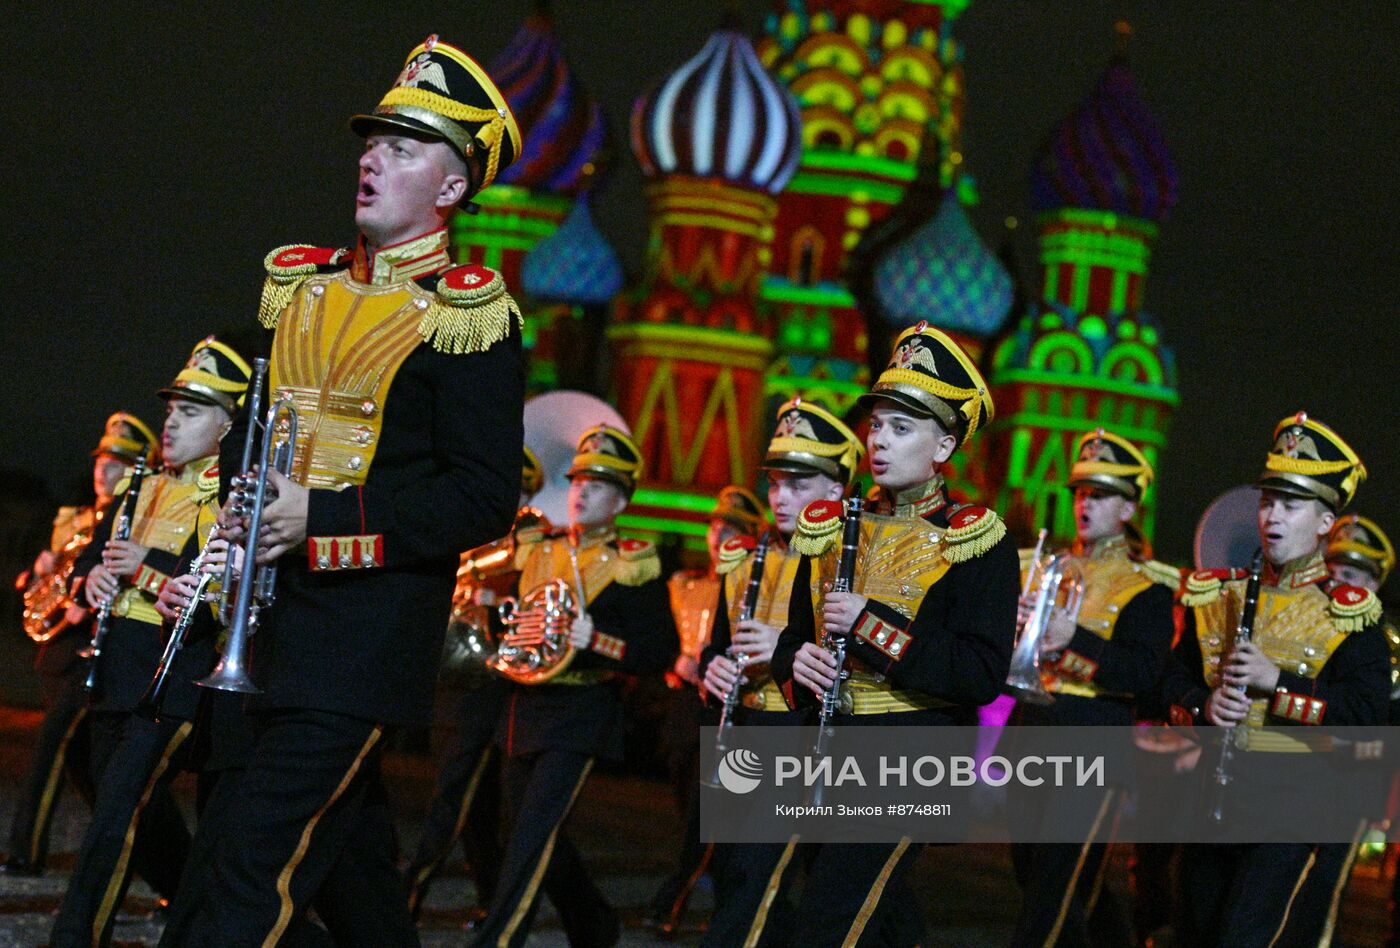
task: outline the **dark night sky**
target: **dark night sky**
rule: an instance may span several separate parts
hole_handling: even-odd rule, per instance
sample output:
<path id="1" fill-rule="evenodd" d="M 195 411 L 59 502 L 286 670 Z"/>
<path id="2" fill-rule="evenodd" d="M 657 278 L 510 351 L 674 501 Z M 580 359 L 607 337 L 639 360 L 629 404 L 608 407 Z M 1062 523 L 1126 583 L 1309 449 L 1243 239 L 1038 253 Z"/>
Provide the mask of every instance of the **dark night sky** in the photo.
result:
<path id="1" fill-rule="evenodd" d="M 530 7 L 530 2 L 275 4 L 74 3 L 64 0 L 8 14 L 3 66 L 7 127 L 4 200 L 14 246 L 2 264 L 6 311 L 0 338 L 5 388 L 0 457 L 61 485 L 85 476 L 86 456 L 108 411 L 120 405 L 157 421 L 161 409 L 152 392 L 172 376 L 196 340 L 212 329 L 253 320 L 266 251 L 294 240 L 339 245 L 351 240 L 356 140 L 345 128 L 346 116 L 376 103 L 412 45 L 434 30 L 486 60 L 504 45 Z M 1112 46 L 1112 21 L 1125 12 L 1135 23 L 1131 65 L 1181 167 L 1182 201 L 1161 233 L 1148 286 L 1148 302 L 1178 355 L 1182 401 L 1161 473 L 1159 550 L 1184 558 L 1198 514 L 1213 495 L 1256 474 L 1274 421 L 1302 407 L 1340 429 L 1368 462 L 1375 478 L 1361 490 L 1359 506 L 1400 534 L 1393 296 L 1400 277 L 1393 237 L 1400 199 L 1394 180 L 1400 131 L 1400 96 L 1391 45 L 1400 31 L 1400 5 L 1373 2 L 1244 4 L 1009 0 L 976 0 L 955 27 L 966 48 L 965 152 L 983 197 L 972 218 L 993 243 L 1006 215 L 1027 213 L 1027 171 L 1041 137 L 1090 89 Z M 557 26 L 574 65 L 620 129 L 638 92 L 695 51 L 718 19 L 720 3 L 636 0 L 555 0 Z M 638 173 L 629 153 L 600 201 L 603 226 L 635 270 L 644 238 Z M 748 0 L 747 20 L 755 33 L 768 3 Z M 1022 264 L 1030 272 L 1034 250 L 1023 226 Z"/>

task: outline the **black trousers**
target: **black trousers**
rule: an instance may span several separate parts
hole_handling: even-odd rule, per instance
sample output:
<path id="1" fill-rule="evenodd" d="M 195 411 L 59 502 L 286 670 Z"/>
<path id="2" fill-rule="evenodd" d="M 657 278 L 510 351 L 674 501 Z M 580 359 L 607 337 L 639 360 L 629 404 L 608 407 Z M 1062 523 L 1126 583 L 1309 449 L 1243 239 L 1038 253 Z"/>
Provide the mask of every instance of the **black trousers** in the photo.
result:
<path id="1" fill-rule="evenodd" d="M 212 882 L 185 939 L 186 945 L 251 946 L 294 944 L 307 907 L 313 904 L 338 945 L 395 948 L 420 944 L 409 915 L 402 880 L 396 869 L 393 827 L 379 772 L 383 727 L 369 721 L 320 711 L 288 710 L 258 715 L 258 732 L 248 766 L 238 782 L 216 841 Z M 334 892 L 336 899 L 317 898 Z"/>
<path id="2" fill-rule="evenodd" d="M 672 782 L 681 831 L 676 842 L 676 861 L 674 869 L 661 883 L 651 900 L 650 913 L 661 918 L 676 918 L 681 914 L 700 877 L 706 873 L 716 874 L 714 845 L 702 843 L 699 838 L 699 729 L 702 723 L 703 704 L 694 687 L 686 685 L 669 693 L 662 740 L 668 772 Z"/>
<path id="3" fill-rule="evenodd" d="M 502 859 L 501 826 L 501 767 L 493 739 L 509 688 L 505 679 L 493 678 L 478 688 L 464 694 L 457 705 L 457 737 L 440 764 L 434 796 L 425 819 L 419 844 L 407 871 L 410 912 L 416 919 L 431 883 L 442 868 L 460 838 L 480 904 L 489 905 L 493 898 Z"/>
<path id="4" fill-rule="evenodd" d="M 580 752 L 551 750 L 527 757 L 507 757 L 503 766 L 507 795 L 513 806 L 511 828 L 495 898 L 474 942 L 477 946 L 524 945 L 530 930 L 542 889 L 558 911 L 570 945 L 581 948 L 602 942 L 604 934 L 615 925 L 615 914 L 589 877 L 576 849 L 564 833 L 564 826 L 592 767 L 593 758 Z"/>
<path id="5" fill-rule="evenodd" d="M 739 844 L 727 847 L 724 870 L 716 885 L 716 906 L 702 943 L 706 948 L 801 946 L 812 944 L 842 944 L 852 935 L 858 945 L 886 948 L 914 948 L 926 941 L 923 921 L 906 877 L 918 852 L 917 844 L 803 844 L 796 835 L 785 844 L 767 843 Z M 789 891 L 795 878 L 805 871 L 807 877 L 800 906 L 791 905 Z M 801 917 L 814 912 L 823 913 L 816 919 Z M 843 864 L 849 865 L 851 875 L 843 871 Z"/>
<path id="6" fill-rule="evenodd" d="M 788 900 L 788 889 L 798 872 L 793 864 L 802 862 L 813 846 L 799 844 L 795 836 L 787 845 L 772 843 L 746 843 L 727 846 L 725 872 L 716 880 L 715 907 L 702 942 L 708 948 L 721 948 L 749 944 L 766 946 L 780 944 L 780 935 L 792 929 L 792 907 Z"/>
<path id="7" fill-rule="evenodd" d="M 86 694 L 84 686 L 86 663 L 75 661 L 63 674 L 40 676 L 45 702 L 45 711 L 28 773 L 17 800 L 9 838 L 9 856 L 27 861 L 35 869 L 42 869 L 46 861 L 51 822 L 66 777 L 89 806 L 94 802 L 94 792 L 90 766 L 91 745 Z"/>
<path id="8" fill-rule="evenodd" d="M 1011 847 L 1014 870 L 1023 895 L 1022 907 L 1016 923 L 1012 946 L 1086 946 L 1103 940 L 1091 936 L 1089 919 L 1099 895 L 1110 832 L 1121 793 L 1116 787 L 1105 788 L 1095 823 L 1083 829 L 1083 843 L 1018 843 Z M 1058 812 L 1052 801 L 1038 816 L 1043 823 L 1071 818 Z M 1127 921 L 1123 918 L 1117 926 L 1119 942 L 1128 941 Z"/>
<path id="9" fill-rule="evenodd" d="M 784 942 L 809 948 L 846 945 L 903 947 L 910 928 L 921 928 L 917 906 L 912 901 L 905 880 L 920 848 L 906 840 L 897 844 L 873 843 L 822 844 L 807 867 L 808 878 L 795 914 L 792 935 Z M 900 898 L 884 901 L 886 896 L 897 893 Z"/>
<path id="10" fill-rule="evenodd" d="M 1185 846 L 1183 860 L 1185 945 L 1248 948 L 1275 944 L 1289 914 L 1295 893 L 1305 883 L 1314 861 L 1314 847 L 1308 844 L 1200 845 Z"/>
<path id="11" fill-rule="evenodd" d="M 1345 890 L 1367 823 L 1360 823 L 1356 837 L 1351 843 L 1320 844 L 1316 850 L 1314 864 L 1290 908 L 1287 924 L 1278 944 L 1282 948 L 1322 945 L 1333 938 Z"/>
<path id="12" fill-rule="evenodd" d="M 169 895 L 175 891 L 189 849 L 189 834 L 168 786 L 178 769 L 178 756 L 190 732 L 191 724 L 169 717 L 158 723 L 131 714 L 100 712 L 93 714 L 94 779 L 97 789 L 93 813 L 52 932 L 52 944 L 58 948 L 108 944 L 114 920 L 130 882 L 134 849 L 147 853 L 143 873 L 156 891 Z"/>

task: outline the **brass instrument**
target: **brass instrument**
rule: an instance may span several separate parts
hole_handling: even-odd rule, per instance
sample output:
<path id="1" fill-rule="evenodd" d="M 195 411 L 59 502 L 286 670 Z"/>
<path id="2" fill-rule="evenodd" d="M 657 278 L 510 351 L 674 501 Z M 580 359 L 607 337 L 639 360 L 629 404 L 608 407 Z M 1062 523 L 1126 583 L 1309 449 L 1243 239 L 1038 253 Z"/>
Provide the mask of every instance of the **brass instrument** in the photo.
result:
<path id="1" fill-rule="evenodd" d="M 282 396 L 272 403 L 263 424 L 259 464 L 255 475 L 246 471 L 237 479 L 237 511 L 247 513 L 247 529 L 241 548 L 242 570 L 228 624 L 229 634 L 220 662 L 210 674 L 196 682 L 199 686 L 238 693 L 255 694 L 260 692 L 247 673 L 250 638 L 256 632 L 260 612 L 271 605 L 275 596 L 276 564 L 257 565 L 256 559 L 262 528 L 262 518 L 267 498 L 268 471 L 273 468 L 285 476 L 290 476 L 298 431 L 298 412 L 289 396 Z M 234 559 L 235 547 L 231 545 L 229 551 L 230 562 Z"/>
<path id="2" fill-rule="evenodd" d="M 556 578 L 532 591 L 521 600 L 508 596 L 497 608 L 506 630 L 495 653 L 486 663 L 494 670 L 520 684 L 532 685 L 544 683 L 564 671 L 576 654 L 568 636 L 580 609 L 574 592 L 564 580 Z"/>
<path id="3" fill-rule="evenodd" d="M 211 530 L 210 538 L 191 563 L 187 574 L 199 576 L 197 585 L 188 602 L 182 609 L 173 627 L 150 685 L 136 705 L 135 712 L 149 719 L 159 721 L 163 710 L 164 701 L 176 657 L 183 648 L 190 628 L 210 584 L 214 578 L 212 573 L 204 573 L 200 571 L 208 555 L 210 546 L 215 536 Z"/>
<path id="4" fill-rule="evenodd" d="M 23 593 L 22 626 L 27 636 L 36 643 L 44 644 L 68 628 L 69 624 L 65 617 L 68 608 L 76 603 L 68 591 L 77 559 L 90 543 L 94 524 L 74 534 L 54 556 L 53 568 L 43 575 L 31 577 Z"/>
<path id="5" fill-rule="evenodd" d="M 1260 590 L 1263 559 L 1262 550 L 1257 550 L 1254 555 L 1245 591 L 1245 598 L 1234 636 L 1235 645 L 1250 641 L 1255 623 Z M 1213 823 L 1218 824 L 1224 822 L 1225 799 L 1228 785 L 1233 781 L 1230 772 L 1236 731 L 1240 725 L 1235 728 L 1223 729 L 1220 751 L 1213 777 L 1215 788 L 1215 798 L 1211 816 Z M 1220 667 L 1223 675 L 1224 664 L 1223 660 Z M 1240 688 L 1242 694 L 1246 689 Z"/>
<path id="6" fill-rule="evenodd" d="M 246 493 L 239 489 L 252 464 L 253 451 L 257 442 L 265 386 L 269 368 L 269 359 L 260 357 L 254 360 L 253 375 L 246 404 L 247 423 L 239 468 L 235 473 L 231 482 L 233 503 L 231 512 L 239 516 L 246 516 L 247 511 L 243 502 Z M 231 546 L 222 571 L 219 607 L 219 621 L 225 628 L 231 624 L 235 585 L 233 581 L 234 559 Z"/>
<path id="7" fill-rule="evenodd" d="M 107 598 L 97 609 L 94 624 L 94 631 L 91 643 L 87 650 L 90 662 L 84 686 L 90 697 L 97 693 L 99 684 L 99 667 L 101 655 L 110 627 L 112 606 L 116 596 Z M 112 539 L 128 540 L 131 533 L 135 507 L 146 471 L 145 460 L 142 456 L 135 462 L 127 490 L 122 500 L 114 526 Z"/>
<path id="8" fill-rule="evenodd" d="M 1023 587 L 1020 610 L 1024 618 L 1018 621 L 1016 644 L 1004 689 L 1019 701 L 1042 706 L 1054 703 L 1054 697 L 1044 687 L 1041 668 L 1041 646 L 1055 610 L 1060 609 L 1076 620 L 1082 603 L 1084 584 L 1083 574 L 1067 553 L 1042 555 L 1047 530 L 1042 529 Z"/>
<path id="9" fill-rule="evenodd" d="M 515 535 L 520 529 L 548 522 L 534 507 L 524 507 L 518 514 L 511 532 L 508 536 L 476 548 L 463 555 L 459 566 L 451 616 L 445 635 L 440 674 L 450 684 L 468 686 L 488 669 L 487 662 L 494 654 L 498 644 L 496 631 L 492 626 L 491 607 L 497 605 L 497 597 L 504 598 L 505 587 L 516 574 L 514 562 Z"/>
<path id="10" fill-rule="evenodd" d="M 715 740 L 715 770 L 705 782 L 706 786 L 716 788 L 720 787 L 718 768 L 727 751 L 727 739 L 729 730 L 733 725 L 733 717 L 743 685 L 744 671 L 750 660 L 749 656 L 731 646 L 728 650 L 728 656 L 736 665 L 736 680 L 725 696 Z M 769 540 L 769 535 L 766 531 L 758 540 L 742 606 L 738 618 L 739 622 L 751 620 L 755 613 L 762 583 Z"/>

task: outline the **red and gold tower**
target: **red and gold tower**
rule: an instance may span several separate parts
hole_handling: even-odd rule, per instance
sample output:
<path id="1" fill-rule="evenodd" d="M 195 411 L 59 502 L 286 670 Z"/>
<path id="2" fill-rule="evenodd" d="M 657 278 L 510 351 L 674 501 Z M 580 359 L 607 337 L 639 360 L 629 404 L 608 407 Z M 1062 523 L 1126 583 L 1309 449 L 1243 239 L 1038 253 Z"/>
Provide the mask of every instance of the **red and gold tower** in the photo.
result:
<path id="1" fill-rule="evenodd" d="M 801 166 L 779 198 L 770 262 L 762 284 L 762 297 L 773 309 L 777 349 L 766 387 L 775 402 L 799 393 L 842 415 L 869 385 L 866 323 L 852 295 L 849 280 L 852 256 L 866 231 L 899 204 L 918 174 L 921 161 L 936 166 L 939 186 L 949 187 L 962 160 L 960 145 L 964 87 L 958 47 L 949 28 L 970 0 L 779 0 L 759 46 L 763 62 L 797 99 L 803 125 Z"/>
<path id="2" fill-rule="evenodd" d="M 765 417 L 764 374 L 773 358 L 773 325 L 759 297 L 777 206 L 775 196 L 791 178 L 799 157 L 801 129 L 795 102 L 765 71 L 747 37 L 727 27 L 711 34 L 703 49 L 637 102 L 632 118 L 631 144 L 648 180 L 649 226 L 646 268 L 642 284 L 621 302 L 608 334 L 613 353 L 615 401 L 643 452 L 647 474 L 628 515 L 631 526 L 701 535 L 716 492 L 730 483 L 749 485 L 755 478 Z"/>

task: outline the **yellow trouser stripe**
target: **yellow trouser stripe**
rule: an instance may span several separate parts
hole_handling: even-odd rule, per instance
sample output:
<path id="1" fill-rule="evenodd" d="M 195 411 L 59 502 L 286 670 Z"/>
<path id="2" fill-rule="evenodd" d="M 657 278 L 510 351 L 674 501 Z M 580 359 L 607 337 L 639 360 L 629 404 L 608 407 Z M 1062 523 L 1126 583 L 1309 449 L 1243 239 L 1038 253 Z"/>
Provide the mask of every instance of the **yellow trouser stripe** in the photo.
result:
<path id="1" fill-rule="evenodd" d="M 63 771 L 69 746 L 77 729 L 87 716 L 87 708 L 80 708 L 67 729 L 55 754 L 36 813 L 30 840 L 29 857 L 31 864 L 37 863 L 39 857 L 40 841 L 44 836 L 49 814 L 55 799 L 60 778 Z"/>
<path id="2" fill-rule="evenodd" d="M 903 837 L 889 856 L 857 915 L 853 924 L 842 944 L 842 948 L 853 948 L 858 942 L 867 924 L 877 908 L 890 875 L 909 846 L 911 841 L 909 837 Z"/>
<path id="3" fill-rule="evenodd" d="M 143 792 L 128 824 L 121 852 L 93 922 L 92 933 L 94 944 L 100 944 L 123 886 L 137 829 L 141 815 L 174 754 L 192 730 L 192 723 L 186 722 L 181 724 L 168 742 L 162 755 L 149 777 Z"/>
<path id="4" fill-rule="evenodd" d="M 744 944 L 744 948 L 755 948 L 762 936 L 769 912 L 779 890 L 782 878 L 800 837 L 795 833 L 789 840 L 771 874 L 767 887 Z"/>
<path id="5" fill-rule="evenodd" d="M 488 746 L 482 753 L 475 767 L 463 796 L 451 835 L 440 856 L 420 869 L 414 880 L 415 885 L 422 885 L 436 870 L 450 852 L 452 847 L 462 834 L 469 812 L 480 782 L 490 760 L 493 749 Z"/>
<path id="6" fill-rule="evenodd" d="M 319 821 L 328 810 L 343 794 L 349 786 L 371 750 L 383 734 L 382 726 L 375 726 L 348 770 L 331 796 L 312 816 L 302 831 L 297 847 L 277 878 L 276 887 L 280 902 L 279 913 L 273 927 L 263 942 L 263 948 L 275 948 L 293 917 L 294 905 L 290 892 L 291 878 L 308 851 L 312 833 Z"/>
<path id="7" fill-rule="evenodd" d="M 1058 940 L 1069 910 L 1079 878 L 1091 847 L 1109 810 L 1116 792 L 1111 788 L 1105 795 L 1094 821 L 1081 848 L 1072 874 L 1067 883 L 1059 912 L 1055 922 L 1044 944 L 1048 948 L 1052 948 Z"/>
<path id="8" fill-rule="evenodd" d="M 1368 820 L 1362 819 L 1352 840 L 1338 878 L 1335 884 L 1326 923 L 1318 948 L 1329 948 L 1333 937 L 1340 904 L 1354 861 L 1359 851 L 1359 847 L 1368 825 Z"/>
<path id="9" fill-rule="evenodd" d="M 1293 889 L 1278 926 L 1269 943 L 1269 948 L 1273 948 L 1285 930 L 1290 912 L 1298 894 L 1301 890 L 1316 860 L 1316 854 L 1314 850 L 1309 856 L 1293 887 Z"/>
<path id="10" fill-rule="evenodd" d="M 535 897 L 549 864 L 560 827 L 567 819 L 592 767 L 593 759 L 588 758 L 567 804 L 559 819 L 551 830 L 529 883 L 497 941 L 498 948 L 508 948 L 512 937 L 524 919 Z"/>

